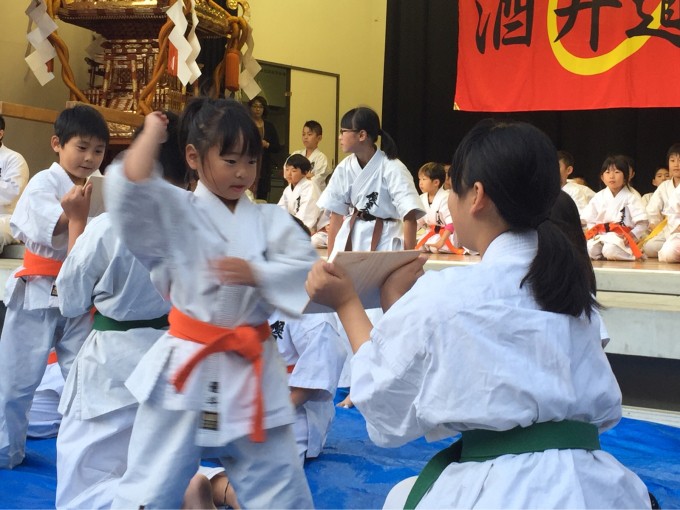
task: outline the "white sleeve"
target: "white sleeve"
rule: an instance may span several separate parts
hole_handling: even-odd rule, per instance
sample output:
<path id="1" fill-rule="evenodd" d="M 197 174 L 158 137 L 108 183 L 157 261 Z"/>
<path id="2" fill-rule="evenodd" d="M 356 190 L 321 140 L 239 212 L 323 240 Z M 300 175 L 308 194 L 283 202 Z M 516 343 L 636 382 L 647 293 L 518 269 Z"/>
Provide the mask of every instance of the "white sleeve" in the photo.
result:
<path id="1" fill-rule="evenodd" d="M 313 171 L 313 178 L 310 180 L 315 183 L 319 189 L 323 189 L 326 185 L 325 180 L 328 174 L 328 162 L 327 158 L 325 154 L 321 153 L 316 162 L 315 167 Z"/>
<path id="2" fill-rule="evenodd" d="M 635 235 L 635 239 L 641 239 L 647 230 L 649 225 L 649 220 L 646 211 L 642 204 L 641 198 L 637 195 L 633 194 L 628 205 L 631 214 L 631 218 L 635 225 L 632 229 L 631 234 Z"/>
<path id="3" fill-rule="evenodd" d="M 658 187 L 652 195 L 646 207 L 646 211 L 651 224 L 658 225 L 662 220 L 662 215 L 664 208 L 664 203 L 663 199 L 661 195 L 661 187 Z"/>
<path id="4" fill-rule="evenodd" d="M 311 232 L 315 231 L 316 227 L 321 211 L 317 205 L 320 194 L 318 187 L 311 180 L 310 184 L 301 196 L 300 207 L 295 216 L 304 223 Z"/>
<path id="5" fill-rule="evenodd" d="M 78 239 L 65 261 L 56 280 L 59 298 L 59 307 L 62 315 L 66 317 L 78 317 L 88 312 L 93 307 L 93 296 L 95 287 L 106 271 L 110 263 L 108 250 L 105 245 L 106 234 L 113 235 L 111 231 L 102 226 L 103 215 L 90 221 L 83 233 Z M 106 232 L 101 232 L 103 227 Z"/>
<path id="6" fill-rule="evenodd" d="M 680 227 L 680 186 L 677 186 L 674 191 L 669 197 L 669 201 L 668 205 L 666 209 L 666 213 L 668 220 L 667 227 L 671 233 L 675 233 Z"/>
<path id="7" fill-rule="evenodd" d="M 346 356 L 346 352 L 340 351 L 340 341 L 338 333 L 328 322 L 320 321 L 315 317 L 302 316 L 299 323 L 289 323 L 289 331 L 296 350 L 299 356 L 289 380 L 289 386 L 318 390 L 309 400 L 316 401 L 325 401 L 332 400 L 335 394 Z M 312 328 L 306 328 L 305 323 L 308 319 L 315 322 Z"/>
<path id="8" fill-rule="evenodd" d="M 349 213 L 351 202 L 351 187 L 348 181 L 347 171 L 342 162 L 334 172 L 328 184 L 317 203 L 317 205 L 320 209 L 324 209 L 340 215 L 345 216 Z"/>
<path id="9" fill-rule="evenodd" d="M 287 196 L 287 192 L 289 188 L 289 184 L 286 188 L 284 188 L 283 192 L 279 201 L 277 205 L 278 205 L 283 208 L 286 212 L 288 212 L 288 208 L 287 201 L 288 197 Z"/>
<path id="10" fill-rule="evenodd" d="M 294 317 L 299 316 L 309 299 L 305 289 L 305 283 L 309 272 L 314 262 L 318 261 L 318 255 L 312 245 L 309 237 L 291 217 L 278 206 L 262 204 L 261 210 L 264 216 L 265 225 L 263 230 L 266 235 L 266 243 L 265 262 L 250 262 L 259 290 L 266 301 L 283 312 Z"/>
<path id="11" fill-rule="evenodd" d="M 425 216 L 426 218 L 427 213 L 417 219 L 417 228 L 419 229 L 426 226 L 426 221 Z M 427 194 L 422 194 L 420 197 L 423 210 L 425 210 L 425 204 L 427 200 Z"/>
<path id="12" fill-rule="evenodd" d="M 28 183 L 29 177 L 29 169 L 25 160 L 21 154 L 14 152 L 9 155 L 5 160 L 5 166 L 0 169 L 0 205 L 9 205 L 19 196 Z"/>
<path id="13" fill-rule="evenodd" d="M 36 176 L 32 182 L 28 185 L 19 200 L 10 221 L 11 230 L 14 237 L 24 242 L 28 239 L 44 246 L 50 246 L 56 248 L 62 247 L 53 245 L 54 238 L 53 234 L 57 223 L 63 212 L 59 198 L 52 187 L 46 186 L 48 183 Z"/>
<path id="14" fill-rule="evenodd" d="M 158 264 L 172 258 L 175 246 L 180 246 L 186 243 L 186 232 L 191 229 L 185 226 L 187 219 L 193 217 L 193 210 L 190 204 L 192 193 L 181 189 L 163 180 L 160 176 L 160 168 L 156 169 L 153 176 L 141 182 L 135 183 L 125 177 L 123 167 L 123 159 L 119 158 L 107 167 L 107 177 L 105 181 L 105 201 L 115 233 L 122 238 L 126 246 L 141 263 L 150 271 Z"/>
<path id="15" fill-rule="evenodd" d="M 416 211 L 416 219 L 420 218 L 425 215 L 422 205 L 422 201 L 416 190 L 413 177 L 405 166 L 399 160 L 396 164 L 387 164 L 384 174 L 384 178 L 392 201 L 399 214 L 400 218 L 397 218 L 403 220 L 408 213 L 412 211 Z"/>
<path id="16" fill-rule="evenodd" d="M 445 223 L 445 225 L 453 223 L 452 222 L 452 218 L 449 210 L 448 201 L 448 197 L 447 195 L 447 199 L 443 204 L 440 210 L 443 219 Z"/>
<path id="17" fill-rule="evenodd" d="M 595 226 L 598 213 L 597 207 L 598 201 L 598 196 L 596 195 L 589 203 L 581 213 L 581 219 L 586 221 L 586 225 L 589 229 Z"/>

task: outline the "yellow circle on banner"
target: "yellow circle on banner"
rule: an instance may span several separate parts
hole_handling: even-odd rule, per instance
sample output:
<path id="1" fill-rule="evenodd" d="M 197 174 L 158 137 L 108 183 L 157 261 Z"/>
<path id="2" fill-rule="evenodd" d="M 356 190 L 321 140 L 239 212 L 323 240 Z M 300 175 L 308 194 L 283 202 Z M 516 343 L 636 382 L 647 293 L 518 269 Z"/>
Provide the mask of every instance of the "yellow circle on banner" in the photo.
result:
<path id="1" fill-rule="evenodd" d="M 586 76 L 599 74 L 607 71 L 635 53 L 647 42 L 650 36 L 639 36 L 632 38 L 628 38 L 607 54 L 587 58 L 577 57 L 565 49 L 561 41 L 556 41 L 558 34 L 556 10 L 559 0 L 549 0 L 547 18 L 548 35 L 552 50 L 557 60 L 564 69 L 573 73 Z M 660 28 L 661 10 L 661 1 L 652 14 L 653 20 L 647 28 L 656 29 Z"/>

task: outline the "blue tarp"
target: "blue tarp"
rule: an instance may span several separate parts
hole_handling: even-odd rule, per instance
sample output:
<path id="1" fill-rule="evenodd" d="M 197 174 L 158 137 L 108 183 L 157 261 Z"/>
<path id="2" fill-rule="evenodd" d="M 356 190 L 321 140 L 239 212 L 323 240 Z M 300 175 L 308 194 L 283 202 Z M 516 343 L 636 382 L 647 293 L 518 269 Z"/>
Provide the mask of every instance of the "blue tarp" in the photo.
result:
<path id="1" fill-rule="evenodd" d="M 375 446 L 368 438 L 364 420 L 356 409 L 338 409 L 336 418 L 323 453 L 318 459 L 306 462 L 305 468 L 316 507 L 321 509 L 344 508 L 380 508 L 391 487 L 404 478 L 418 474 L 429 458 L 452 441 L 428 443 L 422 439 L 396 449 L 385 449 Z M 639 475 L 659 501 L 662 508 L 680 508 L 680 429 L 624 418 L 617 427 L 601 436 L 602 447 Z M 56 439 L 28 440 L 26 461 L 12 471 L 0 471 L 0 508 L 54 508 L 56 481 Z M 344 398 L 345 393 L 340 391 L 335 401 Z"/>

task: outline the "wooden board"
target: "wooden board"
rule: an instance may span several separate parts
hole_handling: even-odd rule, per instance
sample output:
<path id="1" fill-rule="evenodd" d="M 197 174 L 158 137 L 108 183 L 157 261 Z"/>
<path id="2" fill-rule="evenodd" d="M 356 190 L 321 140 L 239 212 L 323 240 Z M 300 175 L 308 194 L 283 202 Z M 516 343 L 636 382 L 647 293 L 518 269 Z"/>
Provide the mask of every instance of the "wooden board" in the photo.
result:
<path id="1" fill-rule="evenodd" d="M 380 290 L 384 282 L 394 271 L 418 258 L 421 252 L 417 250 L 402 251 L 358 252 L 337 252 L 333 262 L 341 266 L 353 281 L 355 289 L 365 309 L 380 308 Z M 333 310 L 310 300 L 302 312 L 306 314 L 317 313 L 333 313 Z"/>
<path id="2" fill-rule="evenodd" d="M 144 116 L 137 114 L 94 105 L 87 105 L 95 109 L 101 113 L 106 121 L 109 122 L 131 126 L 135 128 L 143 124 L 144 120 Z M 85 105 L 85 103 L 74 101 L 69 101 L 65 104 L 67 108 L 71 108 L 77 105 Z"/>
<path id="3" fill-rule="evenodd" d="M 39 108 L 1 101 L 0 102 L 0 114 L 6 117 L 15 118 L 53 124 L 60 112 Z"/>
<path id="4" fill-rule="evenodd" d="M 91 196 L 90 207 L 88 217 L 95 217 L 105 212 L 104 199 L 103 193 L 104 179 L 105 177 L 101 175 L 92 175 L 88 178 L 88 182 L 92 183 L 93 187 Z"/>

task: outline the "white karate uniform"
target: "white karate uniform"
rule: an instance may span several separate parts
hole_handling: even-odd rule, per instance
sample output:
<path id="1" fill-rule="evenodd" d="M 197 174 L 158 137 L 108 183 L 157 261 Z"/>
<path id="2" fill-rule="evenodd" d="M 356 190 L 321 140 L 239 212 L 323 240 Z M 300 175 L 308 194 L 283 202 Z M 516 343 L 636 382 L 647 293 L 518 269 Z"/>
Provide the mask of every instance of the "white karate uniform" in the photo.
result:
<path id="1" fill-rule="evenodd" d="M 385 220 L 382 235 L 375 251 L 393 251 L 403 249 L 403 219 L 410 211 L 416 211 L 416 220 L 425 215 L 421 201 L 417 193 L 412 176 L 399 159 L 389 160 L 382 150 L 377 149 L 375 154 L 362 170 L 356 155 L 352 154 L 346 158 L 337 166 L 329 183 L 318 202 L 319 207 L 344 216 L 344 221 L 336 237 L 333 252 L 344 251 L 350 231 L 350 217 L 354 209 L 358 209 Z M 352 251 L 369 251 L 375 223 L 374 221 L 363 221 L 357 218 L 352 231 Z"/>
<path id="2" fill-rule="evenodd" d="M 5 245 L 16 242 L 12 235 L 10 224 L 10 219 L 15 209 L 18 199 L 25 188 L 29 180 L 29 169 L 25 160 L 22 155 L 6 147 L 4 144 L 0 143 L 0 253 Z"/>
<path id="3" fill-rule="evenodd" d="M 304 315 L 299 318 L 292 318 L 280 312 L 275 312 L 269 320 L 281 354 L 286 364 L 292 371 L 288 376 L 288 386 L 315 390 L 310 399 L 296 410 L 297 415 L 294 430 L 299 452 L 301 459 L 318 457 L 321 452 L 335 416 L 335 410 L 333 402 L 346 355 L 345 351 L 341 346 L 341 340 L 334 325 L 335 319 L 334 314 L 318 314 Z"/>
<path id="4" fill-rule="evenodd" d="M 56 508 L 109 508 L 127 464 L 128 445 L 138 403 L 124 384 L 143 356 L 165 331 L 151 328 L 138 328 L 125 331 L 91 331 L 80 351 L 69 374 L 59 410 L 64 416 L 57 442 L 57 483 Z M 91 221 L 72 249 L 57 279 L 62 314 L 67 317 L 88 313 L 94 307 L 104 316 L 119 321 L 130 321 L 154 319 L 167 314 L 172 306 L 162 298 L 151 282 L 148 270 L 133 256 L 113 230 L 108 213 L 104 213 Z"/>
<path id="5" fill-rule="evenodd" d="M 369 437 L 380 447 L 397 447 L 423 436 L 430 440 L 439 440 L 467 430 L 481 429 L 502 431 L 539 422 L 573 420 L 595 424 L 601 433 L 615 426 L 621 418 L 621 393 L 601 345 L 600 321 L 541 311 L 531 293 L 530 286 L 521 284 L 537 251 L 537 232 L 518 233 L 510 232 L 499 235 L 489 246 L 480 264 L 425 273 L 408 293 L 395 303 L 373 328 L 370 340 L 362 345 L 353 358 L 351 398 L 366 420 Z M 417 507 L 426 508 L 649 508 L 650 503 L 644 483 L 605 451 L 549 450 L 544 452 L 502 456 L 485 462 L 454 463 L 447 467 Z"/>
<path id="6" fill-rule="evenodd" d="M 36 389 L 31 407 L 29 411 L 29 420 L 28 424 L 27 437 L 37 439 L 56 437 L 62 420 L 62 415 L 58 411 L 59 402 L 62 394 L 65 382 L 58 364 L 48 364 L 39 386 Z"/>
<path id="7" fill-rule="evenodd" d="M 641 197 L 641 200 L 645 208 L 647 207 L 654 193 L 647 193 Z"/>
<path id="8" fill-rule="evenodd" d="M 333 170 L 328 163 L 327 157 L 317 148 L 312 153 L 308 159 L 311 165 L 311 171 L 313 176 L 310 180 L 315 183 L 321 192 L 326 189 L 326 179 L 333 171 Z M 298 154 L 306 157 L 306 149 L 302 149 L 294 152 L 291 154 Z"/>
<path id="9" fill-rule="evenodd" d="M 581 218 L 586 221 L 586 225 L 588 229 L 598 224 L 619 223 L 632 229 L 630 233 L 638 241 L 648 229 L 649 221 L 647 215 L 639 197 L 624 186 L 614 198 L 608 187 L 597 193 L 582 213 Z M 618 234 L 611 232 L 592 237 L 588 242 L 588 251 L 591 258 L 595 260 L 603 259 L 610 260 L 635 260 L 632 250 Z"/>
<path id="10" fill-rule="evenodd" d="M 650 199 L 646 209 L 650 224 L 657 225 L 662 221 L 664 217 L 671 212 L 669 202 L 671 197 L 676 189 L 673 183 L 673 178 L 661 183 L 657 188 Z M 658 254 L 665 242 L 670 236 L 672 231 L 668 225 L 659 234 L 644 244 L 643 251 L 646 256 L 657 258 Z"/>
<path id="11" fill-rule="evenodd" d="M 447 224 L 451 224 L 452 221 L 448 206 L 449 192 L 441 187 L 437 192 L 430 205 L 428 193 L 424 193 L 420 196 L 425 216 L 421 217 L 417 222 L 418 228 L 425 227 L 426 231 L 418 237 L 418 242 L 430 232 L 432 226 L 439 226 L 443 229 Z M 433 246 L 441 238 L 440 234 L 434 234 L 421 249 L 423 251 L 431 251 L 434 253 L 451 253 L 450 249 L 445 245 L 437 251 Z M 449 239 L 455 247 L 455 238 L 452 234 Z"/>
<path id="12" fill-rule="evenodd" d="M 290 184 L 285 188 L 278 204 L 286 211 L 297 218 L 305 224 L 312 234 L 317 230 L 317 225 L 321 212 L 317 204 L 317 202 L 321 194 L 320 190 L 313 181 L 307 180 L 304 176 L 293 189 Z"/>
<path id="13" fill-rule="evenodd" d="M 0 467 L 10 468 L 23 461 L 29 411 L 34 393 L 44 375 L 50 350 L 55 347 L 64 379 L 74 359 L 91 328 L 91 320 L 89 315 L 68 319 L 62 316 L 58 308 L 54 277 L 30 276 L 18 278 L 14 276 L 22 267 L 13 272 L 6 284 L 5 297 L 7 312 L 0 342 Z M 61 261 L 67 256 L 68 232 L 53 237 L 54 228 L 63 211 L 60 204 L 61 197 L 73 187 L 73 183 L 62 167 L 55 163 L 48 169 L 40 172 L 32 178 L 18 202 L 10 223 L 14 237 L 25 243 L 28 250 L 40 256 Z"/>
<path id="14" fill-rule="evenodd" d="M 311 237 L 311 241 L 313 246 L 320 249 L 327 248 L 328 244 L 328 233 L 326 228 L 329 224 L 331 215 L 330 211 L 322 210 L 319 219 L 317 223 L 317 232 L 313 233 Z"/>
<path id="15" fill-rule="evenodd" d="M 668 205 L 664 212 L 668 220 L 667 227 L 663 230 L 668 233 L 666 240 L 662 247 L 659 251 L 658 256 L 660 262 L 673 263 L 680 263 L 680 186 L 677 186 L 669 196 L 668 201 Z M 662 183 L 672 182 L 672 180 Z"/>
<path id="16" fill-rule="evenodd" d="M 561 189 L 568 194 L 572 198 L 576 205 L 581 215 L 595 193 L 589 188 L 579 184 L 568 178 L 566 183 Z"/>
<path id="17" fill-rule="evenodd" d="M 148 351 L 125 384 L 140 404 L 131 436 L 127 470 L 120 483 L 112 508 L 178 508 L 201 456 L 220 459 L 243 507 L 312 507 L 311 496 L 297 452 L 292 426 L 296 415 L 290 403 L 285 371 L 273 338 L 263 342 L 262 365 L 262 391 L 264 398 L 264 424 L 268 441 L 253 444 L 248 437 L 255 411 L 256 381 L 252 364 L 234 352 L 212 354 L 197 365 L 180 393 L 168 381 L 203 345 L 164 334 Z M 308 299 L 303 284 L 317 256 L 306 235 L 289 215 L 276 205 L 254 204 L 243 195 L 232 212 L 200 182 L 192 195 L 169 184 L 156 176 L 137 184 L 124 178 L 121 159 L 108 167 L 105 192 L 112 223 L 128 248 L 150 271 L 153 284 L 182 313 L 200 321 L 226 328 L 265 323 L 276 308 L 298 315 Z M 211 260 L 227 256 L 246 259 L 259 286 L 255 287 L 219 284 L 210 267 Z M 218 416 L 217 431 L 199 427 L 207 404 Z"/>

